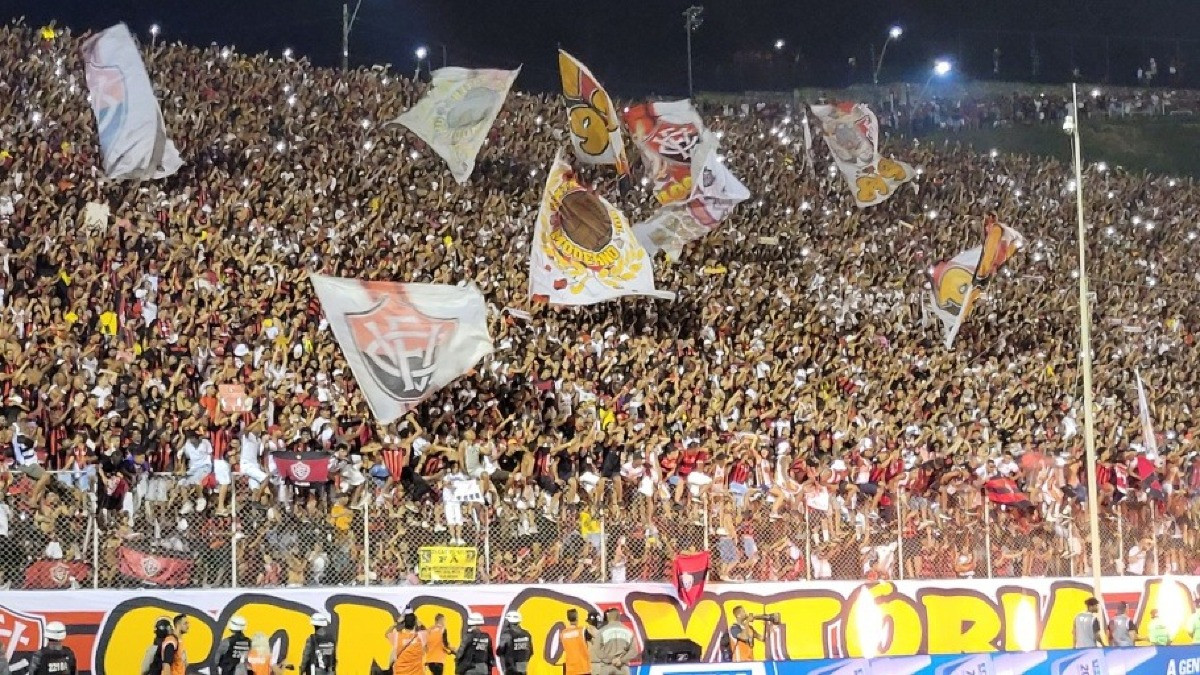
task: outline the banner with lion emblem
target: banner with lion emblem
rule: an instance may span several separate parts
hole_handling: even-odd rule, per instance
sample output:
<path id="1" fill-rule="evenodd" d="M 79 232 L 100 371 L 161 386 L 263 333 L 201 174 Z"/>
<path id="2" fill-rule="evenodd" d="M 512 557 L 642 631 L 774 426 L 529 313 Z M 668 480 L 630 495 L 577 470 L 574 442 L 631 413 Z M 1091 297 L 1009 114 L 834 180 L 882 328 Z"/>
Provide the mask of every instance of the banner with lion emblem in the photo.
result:
<path id="1" fill-rule="evenodd" d="M 655 290 L 651 260 L 635 237 L 624 215 L 609 202 L 581 183 L 559 152 L 549 172 L 536 223 L 530 258 L 530 296 L 555 304 L 586 305 L 630 295 L 647 295 L 664 299 L 674 299 L 674 293 Z"/>
<path id="2" fill-rule="evenodd" d="M 487 311 L 483 296 L 473 284 L 462 286 L 365 281 L 312 274 L 310 278 L 329 324 L 369 406 L 380 423 L 389 423 L 473 368 L 482 358 L 493 352 L 493 343 L 487 327 Z"/>
<path id="3" fill-rule="evenodd" d="M 945 347 L 950 349 L 957 334 L 981 293 L 981 288 L 1017 250 L 1024 245 L 1024 239 L 1018 232 L 989 218 L 985 222 L 985 244 L 964 251 L 952 258 L 937 265 L 934 269 L 929 301 L 930 310 L 942 321 Z"/>
<path id="4" fill-rule="evenodd" d="M 89 38 L 81 44 L 80 52 L 85 65 L 85 78 L 96 119 L 104 173 L 112 180 L 164 178 L 173 174 L 183 165 L 177 150 L 167 137 L 161 111 L 146 69 L 126 24 L 117 24 Z"/>
<path id="5" fill-rule="evenodd" d="M 587 67 L 565 51 L 559 50 L 559 66 L 568 117 L 568 129 L 577 159 L 586 164 L 614 164 L 620 174 L 628 174 L 629 168 L 622 137 L 619 116 L 609 96 Z"/>
<path id="6" fill-rule="evenodd" d="M 840 103 L 836 105 L 816 105 L 810 106 L 835 162 L 843 174 L 858 206 L 862 208 L 880 203 L 889 198 L 900 185 L 912 179 L 915 173 L 911 166 L 900 161 L 882 157 L 878 152 L 879 126 L 877 118 L 866 104 Z"/>
<path id="7" fill-rule="evenodd" d="M 477 157 L 487 135 L 501 109 L 520 70 L 475 70 L 448 66 L 432 73 L 432 87 L 425 97 L 411 109 L 397 117 L 394 122 L 403 125 L 428 144 L 448 165 L 455 180 L 461 184 L 467 181 L 474 168 Z"/>

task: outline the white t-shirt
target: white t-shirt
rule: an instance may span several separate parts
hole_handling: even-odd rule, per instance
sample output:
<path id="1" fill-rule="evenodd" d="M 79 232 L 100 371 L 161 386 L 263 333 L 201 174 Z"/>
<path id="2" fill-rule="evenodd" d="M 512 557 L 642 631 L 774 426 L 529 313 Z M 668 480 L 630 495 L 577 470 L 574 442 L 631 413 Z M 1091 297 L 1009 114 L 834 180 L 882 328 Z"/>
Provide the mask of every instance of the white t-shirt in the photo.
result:
<path id="1" fill-rule="evenodd" d="M 6 503 L 0 502 L 0 537 L 7 537 L 9 534 L 10 522 L 12 514 L 11 507 Z"/>
<path id="2" fill-rule="evenodd" d="M 1144 574 L 1146 565 L 1148 552 L 1136 545 L 1131 548 L 1127 557 L 1127 561 L 1126 574 L 1138 576 Z"/>
<path id="3" fill-rule="evenodd" d="M 241 444 L 240 463 L 242 467 L 261 467 L 260 456 L 262 444 L 257 435 L 252 433 L 247 433 L 240 437 Z"/>
<path id="4" fill-rule="evenodd" d="M 201 438 L 194 441 L 186 441 L 182 449 L 187 461 L 189 471 L 195 471 L 203 467 L 207 467 L 211 469 L 213 461 L 213 449 L 211 444 L 206 438 Z"/>

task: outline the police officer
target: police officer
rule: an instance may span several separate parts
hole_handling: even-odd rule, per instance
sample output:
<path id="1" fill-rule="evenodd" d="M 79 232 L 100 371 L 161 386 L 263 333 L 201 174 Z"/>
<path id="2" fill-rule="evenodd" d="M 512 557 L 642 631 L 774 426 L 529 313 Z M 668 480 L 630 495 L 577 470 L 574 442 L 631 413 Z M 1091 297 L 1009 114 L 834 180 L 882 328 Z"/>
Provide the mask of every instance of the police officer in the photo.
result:
<path id="1" fill-rule="evenodd" d="M 330 618 L 326 613 L 319 612 L 312 614 L 310 621 L 314 629 L 313 634 L 308 637 L 305 644 L 300 666 L 300 675 L 333 675 L 336 671 L 336 642 L 329 628 Z"/>
<path id="2" fill-rule="evenodd" d="M 71 649 L 62 644 L 66 636 L 65 626 L 60 622 L 54 621 L 47 624 L 45 631 L 47 639 L 46 645 L 34 653 L 29 663 L 28 671 L 29 675 L 76 675 L 76 657 Z"/>
<path id="3" fill-rule="evenodd" d="M 218 675 L 246 675 L 246 658 L 251 648 L 251 639 L 244 634 L 247 625 L 244 618 L 240 616 L 233 616 L 230 620 L 228 626 L 231 634 L 222 640 L 217 653 L 218 663 Z"/>
<path id="4" fill-rule="evenodd" d="M 1093 597 L 1086 600 L 1085 605 L 1086 609 L 1075 617 L 1073 627 L 1075 649 L 1088 649 L 1102 646 L 1102 631 L 1100 619 L 1097 615 L 1099 601 Z"/>
<path id="5" fill-rule="evenodd" d="M 491 671 L 495 664 L 495 659 L 491 639 L 482 629 L 483 621 L 482 615 L 477 612 L 469 612 L 467 622 L 467 629 L 455 655 L 457 675 L 490 675 Z"/>
<path id="6" fill-rule="evenodd" d="M 531 634 L 520 625 L 522 617 L 519 611 L 510 611 L 505 616 L 506 623 L 499 637 L 497 651 L 502 663 L 504 675 L 526 675 L 528 663 L 532 655 L 532 647 Z"/>

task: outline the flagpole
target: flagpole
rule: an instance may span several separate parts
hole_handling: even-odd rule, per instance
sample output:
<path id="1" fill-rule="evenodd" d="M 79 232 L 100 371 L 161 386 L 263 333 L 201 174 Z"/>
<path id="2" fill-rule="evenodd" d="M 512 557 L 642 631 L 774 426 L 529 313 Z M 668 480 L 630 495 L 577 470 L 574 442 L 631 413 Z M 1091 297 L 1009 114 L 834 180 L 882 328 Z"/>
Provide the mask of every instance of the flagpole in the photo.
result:
<path id="1" fill-rule="evenodd" d="M 1084 219 L 1083 190 L 1081 159 L 1081 143 L 1079 131 L 1077 85 L 1072 84 L 1073 102 L 1072 114 L 1067 117 L 1064 123 L 1064 131 L 1072 137 L 1077 218 L 1079 298 L 1080 316 L 1080 357 L 1083 379 L 1085 442 L 1088 489 L 1088 511 L 1090 531 L 1091 562 L 1094 594 L 1104 608 L 1101 586 L 1101 568 L 1098 493 L 1094 428 L 1092 361 L 1090 327 L 1090 309 L 1086 263 L 1086 227 Z"/>

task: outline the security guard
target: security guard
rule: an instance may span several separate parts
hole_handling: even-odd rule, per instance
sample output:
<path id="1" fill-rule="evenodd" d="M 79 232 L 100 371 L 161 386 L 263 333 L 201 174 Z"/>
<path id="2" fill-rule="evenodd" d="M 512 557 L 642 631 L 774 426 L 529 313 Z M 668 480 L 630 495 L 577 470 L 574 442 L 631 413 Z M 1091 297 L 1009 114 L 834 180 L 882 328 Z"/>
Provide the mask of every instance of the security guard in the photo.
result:
<path id="1" fill-rule="evenodd" d="M 591 675 L 630 675 L 629 664 L 637 654 L 633 632 L 621 623 L 620 610 L 611 607 L 605 614 L 605 623 L 601 625 L 592 641 L 591 664 Z"/>
<path id="2" fill-rule="evenodd" d="M 579 625 L 579 611 L 573 608 L 566 612 L 567 624 L 560 630 L 559 637 L 563 652 L 563 661 L 564 675 L 590 675 L 591 660 L 588 645 L 593 629 L 587 624 Z"/>
<path id="3" fill-rule="evenodd" d="M 154 638 L 152 643 L 144 654 L 141 671 L 142 675 L 161 675 L 161 664 L 160 655 L 162 642 L 172 631 L 172 625 L 170 619 L 166 617 L 159 617 L 154 626 Z M 0 675 L 4 675 L 1 671 Z"/>
<path id="4" fill-rule="evenodd" d="M 65 626 L 60 622 L 54 621 L 47 624 L 45 631 L 47 639 L 47 644 L 36 652 L 30 660 L 27 672 L 31 675 L 76 675 L 76 657 L 71 649 L 62 644 L 66 636 Z"/>
<path id="5" fill-rule="evenodd" d="M 1165 622 L 1159 614 L 1158 609 L 1152 609 L 1150 612 L 1151 619 L 1148 631 L 1148 639 L 1151 644 L 1157 646 L 1164 646 L 1169 644 L 1171 640 L 1171 633 Z"/>
<path id="6" fill-rule="evenodd" d="M 330 618 L 326 613 L 318 612 L 311 615 L 310 621 L 314 629 L 314 633 L 307 638 L 300 665 L 300 675 L 333 675 L 336 671 L 336 642 L 329 628 Z"/>
<path id="7" fill-rule="evenodd" d="M 469 612 L 467 620 L 467 629 L 464 633 L 462 640 L 455 655 L 457 675 L 490 675 L 491 671 L 495 664 L 495 658 L 491 638 L 482 630 L 483 618 L 479 612 Z"/>
<path id="8" fill-rule="evenodd" d="M 185 675 L 188 667 L 187 655 L 181 641 L 183 636 L 187 633 L 190 627 L 189 618 L 181 614 L 174 617 L 172 621 L 172 632 L 163 639 L 160 647 L 158 659 L 161 675 Z"/>
<path id="9" fill-rule="evenodd" d="M 532 655 L 532 643 L 531 634 L 520 625 L 522 617 L 519 611 L 510 611 L 505 616 L 506 623 L 499 637 L 497 651 L 502 663 L 504 675 L 525 675 Z"/>
<path id="10" fill-rule="evenodd" d="M 247 625 L 244 618 L 240 616 L 233 616 L 230 620 L 228 626 L 231 634 L 221 641 L 217 654 L 218 675 L 247 675 L 246 659 L 251 649 L 251 639 L 244 634 Z"/>
<path id="11" fill-rule="evenodd" d="M 1089 649 L 1102 646 L 1102 630 L 1100 620 L 1097 615 L 1099 603 L 1097 599 L 1093 597 L 1085 601 L 1085 611 L 1079 613 L 1074 620 L 1074 649 Z"/>

